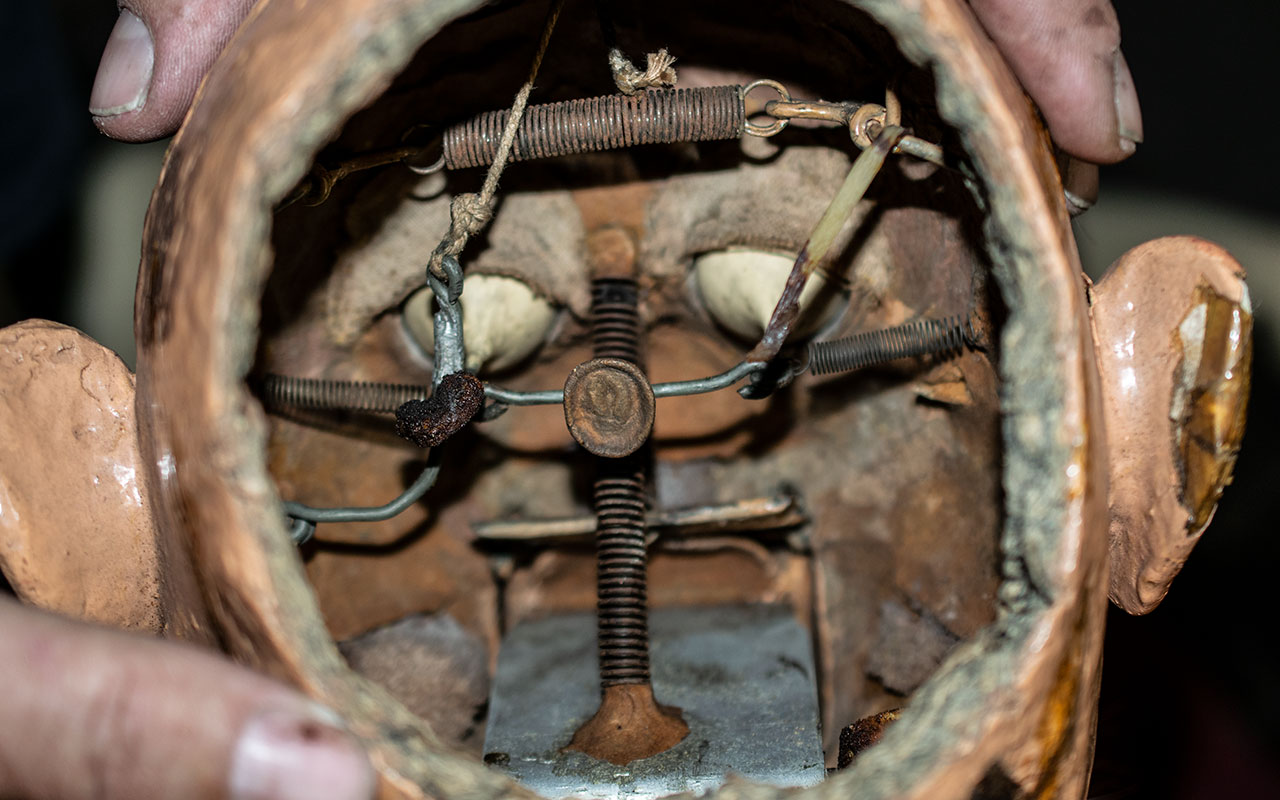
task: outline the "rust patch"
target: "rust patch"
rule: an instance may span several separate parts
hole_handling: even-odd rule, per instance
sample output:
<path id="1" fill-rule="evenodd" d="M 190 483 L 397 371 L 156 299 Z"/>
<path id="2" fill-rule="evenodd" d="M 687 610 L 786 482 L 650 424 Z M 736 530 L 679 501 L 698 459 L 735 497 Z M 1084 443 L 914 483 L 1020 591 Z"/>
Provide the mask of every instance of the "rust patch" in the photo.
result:
<path id="1" fill-rule="evenodd" d="M 1034 796 L 1043 800 L 1056 797 L 1063 778 L 1061 767 L 1080 719 L 1080 687 L 1084 644 L 1087 633 L 1087 605 L 1083 605 L 1070 633 L 1071 640 L 1059 664 L 1053 685 L 1046 700 L 1036 733 L 1036 738 L 1040 754 L 1039 777 Z"/>
<path id="2" fill-rule="evenodd" d="M 460 372 L 445 376 L 430 398 L 423 400 L 411 400 L 401 405 L 396 411 L 396 428 L 397 434 L 423 448 L 436 447 L 454 435 L 478 413 L 484 403 L 484 392 L 482 383 L 471 373 Z"/>
<path id="3" fill-rule="evenodd" d="M 843 769 L 853 764 L 858 755 L 878 743 L 889 726 L 901 717 L 902 708 L 882 712 L 865 717 L 842 729 L 840 733 L 839 743 L 838 768 Z"/>
<path id="4" fill-rule="evenodd" d="M 594 758 L 618 765 L 623 765 L 664 752 L 682 741 L 689 734 L 689 726 L 684 722 L 680 708 L 660 705 L 654 699 L 652 687 L 647 684 L 611 685 L 604 690 L 599 710 L 576 733 L 564 750 L 582 752 Z"/>
<path id="5" fill-rule="evenodd" d="M 587 237 L 586 244 L 591 275 L 595 278 L 626 278 L 635 276 L 636 249 L 635 238 L 622 227 L 606 227 L 594 231 Z"/>

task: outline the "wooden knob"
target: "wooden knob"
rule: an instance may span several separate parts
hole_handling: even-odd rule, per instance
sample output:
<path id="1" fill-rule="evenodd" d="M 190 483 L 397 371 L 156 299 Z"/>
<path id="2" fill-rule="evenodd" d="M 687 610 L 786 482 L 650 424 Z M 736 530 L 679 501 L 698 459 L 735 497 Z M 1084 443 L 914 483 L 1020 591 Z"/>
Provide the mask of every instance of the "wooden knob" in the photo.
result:
<path id="1" fill-rule="evenodd" d="M 651 385 L 640 368 L 629 361 L 613 358 L 598 358 L 580 364 L 571 371 L 564 388 L 564 408 L 567 427 L 575 440 L 591 453 L 602 457 L 619 458 L 631 454 L 641 447 L 652 432 L 655 410 L 655 400 Z"/>

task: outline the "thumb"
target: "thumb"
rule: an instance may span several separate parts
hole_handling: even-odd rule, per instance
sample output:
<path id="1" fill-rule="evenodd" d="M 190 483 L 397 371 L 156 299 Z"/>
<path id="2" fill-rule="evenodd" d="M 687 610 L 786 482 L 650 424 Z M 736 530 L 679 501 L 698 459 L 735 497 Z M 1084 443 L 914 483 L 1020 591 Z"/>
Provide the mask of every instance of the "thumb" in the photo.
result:
<path id="1" fill-rule="evenodd" d="M 1120 26 L 1112 3 L 1098 0 L 970 0 L 970 5 L 1029 94 L 1042 111 L 1054 141 L 1071 156 L 1093 163 L 1113 163 L 1130 156 L 1144 139 L 1141 112 L 1131 73 L 1120 49 Z"/>
<path id="2" fill-rule="evenodd" d="M 0 797 L 117 800 L 182 797 L 257 800 L 325 797 L 337 800 L 369 800 L 376 782 L 369 760 L 333 714 L 283 686 L 195 648 L 94 627 L 0 600 L 0 684 L 8 688 L 0 694 Z"/>
<path id="3" fill-rule="evenodd" d="M 191 103 L 200 82 L 256 0 L 123 0 L 117 21 L 105 47 L 88 104 L 95 123 L 107 136 L 128 141 L 145 141 L 169 135 L 177 129 Z"/>

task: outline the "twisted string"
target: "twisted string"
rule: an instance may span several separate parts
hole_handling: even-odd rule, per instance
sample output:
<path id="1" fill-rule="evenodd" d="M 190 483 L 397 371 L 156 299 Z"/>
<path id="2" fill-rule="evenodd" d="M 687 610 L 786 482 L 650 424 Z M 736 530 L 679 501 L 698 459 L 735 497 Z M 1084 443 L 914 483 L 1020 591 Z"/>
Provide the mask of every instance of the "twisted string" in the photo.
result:
<path id="1" fill-rule="evenodd" d="M 672 66 L 676 59 L 664 48 L 652 53 L 647 54 L 647 64 L 644 72 L 637 68 L 617 47 L 612 47 L 608 54 L 608 61 L 617 87 L 624 95 L 634 95 L 646 88 L 653 87 L 671 88 L 675 85 L 677 78 L 676 71 Z"/>
<path id="2" fill-rule="evenodd" d="M 564 0 L 556 0 L 550 12 L 527 79 L 515 96 L 508 121 L 497 149 L 495 158 L 490 166 L 480 192 L 459 194 L 451 201 L 451 223 L 449 232 L 436 248 L 429 261 L 429 271 L 440 279 L 444 278 L 442 263 L 446 256 L 459 257 L 471 236 L 480 232 L 491 219 L 498 182 L 507 163 L 534 83 L 550 41 L 551 36 L 564 4 Z"/>

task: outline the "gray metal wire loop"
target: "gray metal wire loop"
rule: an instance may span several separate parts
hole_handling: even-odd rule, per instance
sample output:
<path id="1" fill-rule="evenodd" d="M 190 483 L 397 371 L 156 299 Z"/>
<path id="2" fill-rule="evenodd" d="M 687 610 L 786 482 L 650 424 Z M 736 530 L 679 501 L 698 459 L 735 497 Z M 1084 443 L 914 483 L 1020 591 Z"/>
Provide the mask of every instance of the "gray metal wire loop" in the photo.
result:
<path id="1" fill-rule="evenodd" d="M 417 479 L 400 495 L 385 505 L 370 507 L 344 507 L 322 508 L 291 501 L 283 503 L 285 514 L 292 518 L 291 537 L 299 545 L 312 537 L 317 523 L 352 522 L 374 522 L 389 519 L 403 512 L 424 496 L 437 480 L 441 468 L 437 449 L 430 452 L 427 465 Z"/>
<path id="2" fill-rule="evenodd" d="M 283 503 L 286 515 L 291 518 L 289 534 L 296 544 L 302 544 L 314 536 L 316 525 L 322 522 L 373 522 L 388 519 L 401 513 L 423 497 L 436 481 L 440 471 L 438 449 L 430 450 L 427 465 L 417 479 L 400 495 L 385 505 L 368 507 L 315 507 L 292 501 Z M 463 290 L 463 272 L 460 264 L 454 256 L 445 256 L 442 262 L 447 281 L 441 281 L 427 269 L 427 279 L 436 297 L 438 310 L 434 316 L 436 349 L 436 368 L 433 378 L 433 392 L 444 376 L 461 369 L 465 359 L 459 298 Z M 393 412 L 406 401 L 430 397 L 431 392 L 422 392 L 423 387 L 388 384 L 365 384 L 268 376 L 267 385 L 276 389 L 276 399 L 290 394 L 281 390 L 288 387 L 294 400 L 328 400 L 347 393 L 348 399 L 362 400 L 367 408 L 354 409 Z M 387 408 L 391 399 L 400 401 Z"/>

